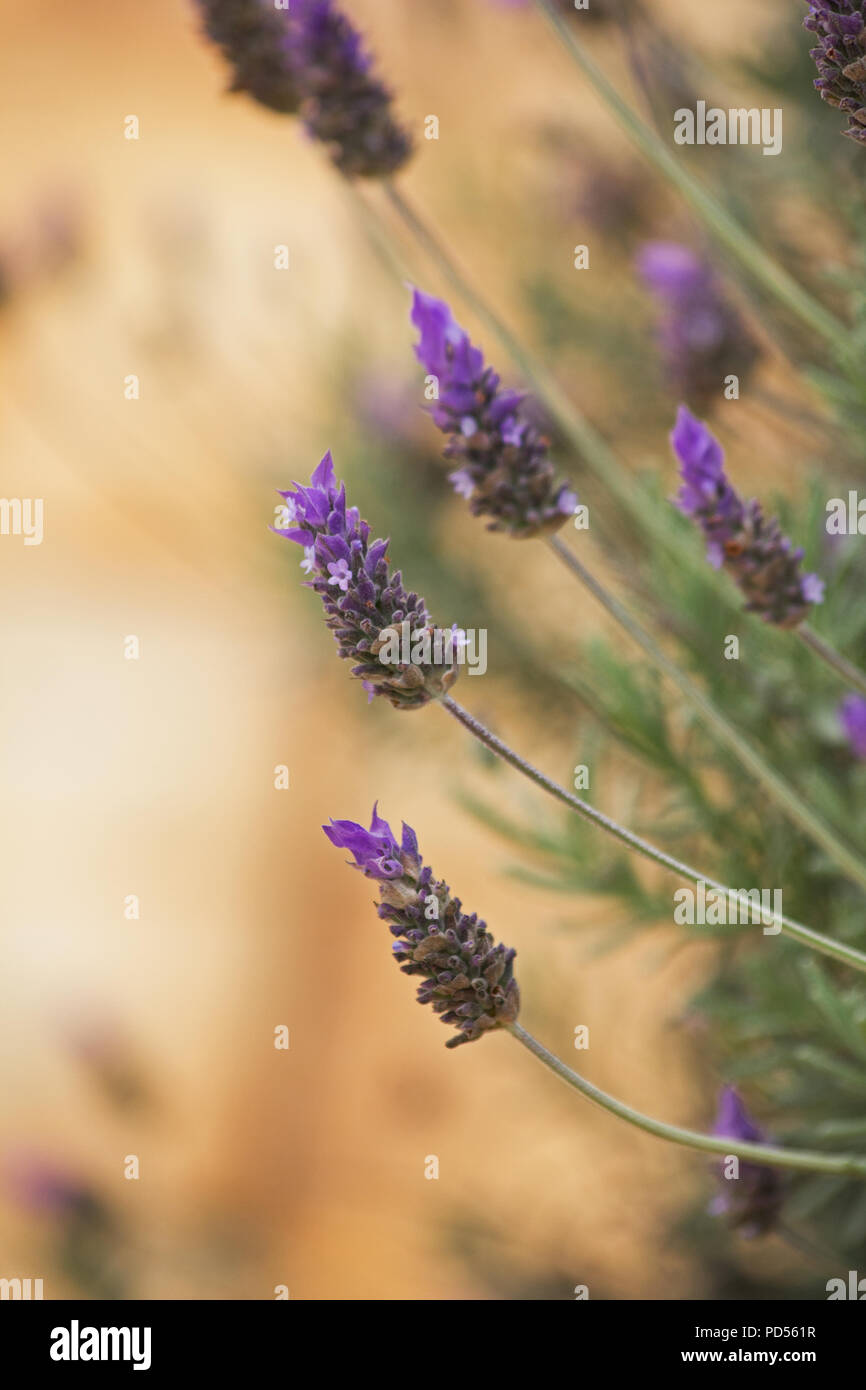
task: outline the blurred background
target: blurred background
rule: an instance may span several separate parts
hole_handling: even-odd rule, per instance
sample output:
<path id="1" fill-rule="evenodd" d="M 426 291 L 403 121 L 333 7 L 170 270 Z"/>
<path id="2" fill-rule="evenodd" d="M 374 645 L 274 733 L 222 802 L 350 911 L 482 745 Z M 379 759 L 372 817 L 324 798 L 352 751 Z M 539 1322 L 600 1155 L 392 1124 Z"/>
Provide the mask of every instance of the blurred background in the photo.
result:
<path id="1" fill-rule="evenodd" d="M 460 698 L 563 783 L 590 757 L 598 721 L 555 668 L 605 625 L 544 549 L 515 547 L 471 520 L 445 483 L 435 433 L 421 410 L 406 292 L 368 235 L 354 195 L 294 122 L 226 93 L 227 70 L 185 0 L 80 0 L 77 5 L 0 0 L 0 443 L 4 496 L 44 499 L 44 543 L 2 537 L 2 912 L 0 916 L 0 1276 L 44 1277 L 45 1297 L 270 1299 L 281 1284 L 297 1299 L 569 1298 L 584 1283 L 593 1298 L 713 1298 L 772 1290 L 798 1257 L 777 1237 L 747 1248 L 731 1234 L 703 1246 L 688 1237 L 714 1190 L 707 1164 L 619 1126 L 570 1095 L 503 1034 L 456 1053 L 393 964 L 368 884 L 346 868 L 319 828 L 329 816 L 365 820 L 372 805 L 415 826 L 425 858 L 517 953 L 526 1025 L 605 1088 L 674 1122 L 707 1126 L 719 1078 L 703 1057 L 689 1002 L 714 966 L 715 945 L 690 946 L 672 925 L 633 933 L 628 909 L 605 895 L 540 893 L 478 801 L 543 826 L 561 822 L 520 779 L 489 767 L 436 708 L 400 720 L 348 680 L 290 547 L 269 532 L 279 488 L 306 478 L 329 446 L 356 502 L 440 622 L 490 629 L 489 674 L 460 680 Z M 350 0 L 348 6 L 419 145 L 404 182 L 463 264 L 637 469 L 675 486 L 666 440 L 674 408 L 652 350 L 653 307 L 632 266 L 642 238 L 700 240 L 683 209 L 632 157 L 533 9 L 462 0 L 421 7 L 390 0 Z M 794 68 L 809 45 L 786 3 L 729 3 L 724 9 L 657 1 L 652 14 L 699 67 L 681 71 L 663 40 L 657 54 L 670 89 L 749 94 L 772 106 L 760 67 L 782 28 Z M 750 476 L 795 493 L 823 443 L 800 396 L 787 395 L 786 350 L 751 318 L 763 354 L 759 391 L 742 403 L 725 439 Z M 835 249 L 835 225 L 781 184 L 770 205 L 750 205 L 773 160 L 738 159 L 743 216 L 769 218 L 791 267 Z M 640 101 L 620 31 L 598 23 L 589 37 L 596 55 Z M 635 784 L 610 755 L 599 799 L 627 819 Z M 395 243 L 422 287 L 442 294 L 444 283 L 395 225 Z M 786 107 L 787 175 L 815 135 Z M 594 485 L 563 452 L 562 463 L 590 502 Z M 590 1027 L 590 1053 L 573 1053 L 574 1029 Z M 591 248 L 590 271 L 573 270 L 576 243 Z M 420 138 L 428 114 L 439 116 L 439 141 Z M 478 333 L 490 359 L 509 375 L 497 345 Z M 290 269 L 274 269 L 274 247 L 289 247 Z M 290 1029 L 289 1050 L 273 1047 L 278 1026 Z"/>

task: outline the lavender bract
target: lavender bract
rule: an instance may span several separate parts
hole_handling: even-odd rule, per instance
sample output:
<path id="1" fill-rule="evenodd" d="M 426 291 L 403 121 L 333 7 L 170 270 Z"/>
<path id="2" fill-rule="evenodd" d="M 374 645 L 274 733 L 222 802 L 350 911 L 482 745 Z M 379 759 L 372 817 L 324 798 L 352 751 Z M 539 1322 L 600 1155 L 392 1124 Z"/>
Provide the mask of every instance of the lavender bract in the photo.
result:
<path id="1" fill-rule="evenodd" d="M 285 499 L 285 525 L 274 526 L 275 532 L 305 547 L 302 567 L 313 577 L 305 583 L 316 591 L 323 601 L 327 626 L 333 631 L 340 656 L 357 662 L 351 673 L 362 680 L 370 696 L 383 695 L 398 709 L 416 709 L 445 694 L 457 678 L 453 634 L 434 628 L 422 598 L 404 589 L 400 572 L 391 573 L 386 558 L 388 540 L 370 540 L 371 530 L 354 507 L 347 509 L 345 485 L 336 481 L 332 458 L 328 451 L 314 472 L 309 486 L 300 485 L 279 494 Z M 409 660 L 391 660 L 389 655 L 398 648 L 407 650 Z"/>
<path id="2" fill-rule="evenodd" d="M 866 698 L 856 694 L 851 694 L 842 701 L 839 710 L 839 716 L 842 727 L 853 753 L 858 759 L 866 760 Z"/>
<path id="3" fill-rule="evenodd" d="M 423 865 L 414 831 L 404 823 L 400 843 L 374 805 L 369 831 L 354 821 L 333 821 L 322 829 L 332 843 L 351 852 L 356 867 L 379 886 L 378 916 L 388 923 L 395 940 L 392 949 L 403 973 L 424 977 L 417 991 L 418 1003 L 431 1005 L 443 1023 L 454 1026 L 458 1033 L 445 1044 L 451 1049 L 515 1021 L 519 1011 L 519 990 L 513 975 L 514 950 L 497 943 L 477 914 L 467 915 L 444 881 L 434 879 L 431 868 Z"/>
<path id="4" fill-rule="evenodd" d="M 415 289 L 410 319 L 421 335 L 414 352 L 428 374 L 436 378 L 438 392 L 431 413 L 436 426 L 450 437 L 443 456 L 458 465 L 448 476 L 456 491 L 467 499 L 473 515 L 489 517 L 488 529 L 523 539 L 558 530 L 573 512 L 578 499 L 565 482 L 558 480 L 548 452 L 548 442 L 525 412 L 522 393 L 500 388 L 500 379 L 452 316 L 449 305 Z"/>
<path id="5" fill-rule="evenodd" d="M 866 3 L 857 3 L 852 0 L 808 0 L 809 12 L 803 21 L 804 27 L 816 35 L 818 43 L 810 52 L 820 74 L 814 84 L 822 99 L 845 113 L 850 123 L 842 133 L 862 143 L 866 141 Z"/>
<path id="6" fill-rule="evenodd" d="M 723 392 L 726 376 L 736 373 L 742 385 L 757 360 L 760 352 L 738 313 L 725 299 L 722 288 L 712 268 L 687 247 L 671 242 L 651 242 L 642 248 L 637 257 L 637 269 L 663 310 L 657 332 L 659 346 L 672 390 L 698 405 Z"/>
<path id="7" fill-rule="evenodd" d="M 364 51 L 359 34 L 330 0 L 291 0 L 294 19 L 289 28 L 286 47 L 303 99 L 301 111 L 308 133 L 328 146 L 334 163 L 346 177 L 387 177 L 401 167 L 411 155 L 412 143 L 408 134 L 396 123 L 391 112 L 391 94 L 371 73 L 371 59 Z"/>
<path id="8" fill-rule="evenodd" d="M 782 1183 L 778 1171 L 772 1168 L 740 1159 L 737 1177 L 724 1177 L 720 1171 L 721 1192 L 710 1205 L 711 1214 L 725 1217 L 729 1225 L 748 1237 L 765 1234 L 775 1226 L 781 1210 L 783 1195 Z M 712 1132 L 715 1136 L 743 1142 L 767 1143 L 767 1136 L 750 1118 L 735 1087 L 725 1086 L 720 1093 L 716 1121 Z"/>
<path id="9" fill-rule="evenodd" d="M 757 500 L 743 501 L 731 485 L 724 471 L 724 455 L 721 446 L 706 426 L 681 405 L 670 441 L 681 466 L 682 486 L 677 499 L 678 508 L 700 524 L 708 541 L 707 558 L 715 568 L 725 567 L 746 597 L 746 610 L 757 613 L 765 622 L 791 629 L 803 621 L 811 605 L 823 601 L 823 583 L 815 574 L 801 574 L 802 549 L 793 549 L 775 519 L 767 521 Z"/>
<path id="10" fill-rule="evenodd" d="M 230 91 L 245 91 L 262 105 L 282 114 L 290 114 L 297 111 L 301 98 L 285 45 L 291 18 L 290 11 L 275 8 L 272 0 L 196 0 L 203 17 L 205 33 L 221 50 L 233 69 Z"/>

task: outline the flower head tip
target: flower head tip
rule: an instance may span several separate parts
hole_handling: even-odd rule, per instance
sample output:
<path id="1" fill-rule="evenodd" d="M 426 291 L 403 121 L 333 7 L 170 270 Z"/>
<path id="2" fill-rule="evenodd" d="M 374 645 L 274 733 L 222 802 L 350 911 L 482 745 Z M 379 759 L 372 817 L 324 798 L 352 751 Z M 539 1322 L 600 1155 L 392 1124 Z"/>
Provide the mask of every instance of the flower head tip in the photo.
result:
<path id="1" fill-rule="evenodd" d="M 514 950 L 497 943 L 477 914 L 467 915 L 444 881 L 436 880 L 420 856 L 415 832 L 404 823 L 399 841 L 374 804 L 369 830 L 353 821 L 338 820 L 322 828 L 335 846 L 349 850 L 355 860 L 353 866 L 379 885 L 378 916 L 387 923 L 395 940 L 391 949 L 403 973 L 422 976 L 417 992 L 418 1003 L 429 1004 L 445 1023 L 458 1031 L 445 1045 L 451 1049 L 515 1021 L 519 1011 L 519 991 L 513 972 Z"/>
<path id="2" fill-rule="evenodd" d="M 410 320 L 420 333 L 414 352 L 427 373 L 435 379 L 435 396 L 431 412 L 435 425 L 449 437 L 443 455 L 455 465 L 449 477 L 455 490 L 468 500 L 471 513 L 487 517 L 489 530 L 502 531 L 521 539 L 556 531 L 574 511 L 578 499 L 568 485 L 558 479 L 549 455 L 548 442 L 525 410 L 523 394 L 500 387 L 500 380 L 454 318 L 447 304 L 414 288 Z"/>

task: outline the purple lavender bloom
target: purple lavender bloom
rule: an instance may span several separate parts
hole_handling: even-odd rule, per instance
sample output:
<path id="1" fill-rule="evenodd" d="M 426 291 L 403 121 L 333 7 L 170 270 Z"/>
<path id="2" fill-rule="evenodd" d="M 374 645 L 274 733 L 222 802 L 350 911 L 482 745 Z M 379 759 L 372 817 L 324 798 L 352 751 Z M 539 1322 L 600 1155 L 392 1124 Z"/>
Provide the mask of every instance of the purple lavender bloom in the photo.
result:
<path id="1" fill-rule="evenodd" d="M 776 1169 L 740 1159 L 738 1178 L 726 1178 L 720 1173 L 721 1192 L 710 1205 L 711 1214 L 725 1217 L 730 1225 L 747 1238 L 767 1233 L 775 1225 L 781 1210 L 783 1195 L 782 1182 Z M 726 1086 L 720 1091 L 716 1121 L 712 1133 L 717 1137 L 752 1143 L 766 1143 L 767 1136 L 750 1118 L 734 1086 Z"/>
<path id="2" fill-rule="evenodd" d="M 866 760 L 866 698 L 856 694 L 850 694 L 841 703 L 839 709 L 839 717 L 844 732 L 854 754 L 859 760 Z"/>
<path id="3" fill-rule="evenodd" d="M 290 11 L 275 8 L 272 0 L 196 0 L 203 15 L 205 33 L 222 51 L 233 70 L 230 91 L 245 91 L 262 105 L 283 114 L 291 114 L 298 110 L 300 95 L 285 44 L 291 17 Z"/>
<path id="4" fill-rule="evenodd" d="M 421 334 L 414 352 L 428 374 L 436 378 L 438 394 L 431 412 L 436 426 L 450 437 L 443 455 L 458 466 L 448 475 L 456 491 L 467 499 L 473 515 L 489 517 L 488 530 L 504 531 L 520 539 L 558 530 L 573 512 L 578 499 L 568 485 L 558 480 L 548 452 L 548 441 L 533 422 L 520 392 L 500 388 L 500 378 L 484 362 L 483 355 L 453 318 L 448 304 L 414 289 L 411 321 Z"/>
<path id="5" fill-rule="evenodd" d="M 854 0 L 807 0 L 810 12 L 803 20 L 804 27 L 816 35 L 819 44 L 809 51 L 820 73 L 814 84 L 822 99 L 845 113 L 850 123 L 842 133 L 862 143 L 866 141 L 866 3 L 858 3 Z"/>
<path id="6" fill-rule="evenodd" d="M 8 1156 L 4 1163 L 4 1178 L 13 1200 L 23 1208 L 34 1213 L 58 1216 L 74 1214 L 90 1206 L 94 1200 L 90 1186 L 66 1169 L 31 1153 L 21 1151 Z"/>
<path id="7" fill-rule="evenodd" d="M 512 974 L 515 951 L 495 942 L 483 921 L 463 913 L 461 904 L 444 881 L 434 879 L 431 868 L 423 865 L 414 831 L 404 823 L 400 843 L 374 804 L 370 830 L 352 821 L 333 821 L 322 830 L 336 847 L 348 849 L 355 859 L 354 866 L 379 885 L 378 916 L 388 923 L 395 940 L 392 951 L 403 973 L 423 976 L 416 995 L 419 1003 L 430 1004 L 442 1022 L 459 1030 L 445 1045 L 451 1049 L 516 1021 L 520 1003 L 518 986 Z"/>
<path id="8" fill-rule="evenodd" d="M 312 577 L 304 583 L 318 593 L 324 604 L 326 624 L 333 631 L 340 656 L 357 662 L 351 673 L 362 680 L 371 698 L 383 694 L 397 709 L 416 709 L 445 694 L 457 678 L 454 635 L 434 628 L 422 598 L 404 589 L 400 572 L 392 574 L 386 561 L 388 540 L 370 540 L 371 530 L 354 507 L 347 509 L 345 485 L 336 481 L 332 458 L 328 451 L 316 469 L 309 486 L 296 484 L 294 489 L 279 493 L 285 500 L 285 525 L 274 526 L 275 532 L 304 547 L 303 568 Z"/>
<path id="9" fill-rule="evenodd" d="M 737 311 L 725 300 L 722 289 L 712 268 L 688 248 L 677 243 L 651 242 L 643 247 L 637 256 L 637 270 L 663 310 L 657 330 L 658 342 L 672 390 L 700 406 L 722 391 L 726 376 L 736 374 L 743 383 L 760 354 Z"/>
<path id="10" fill-rule="evenodd" d="M 292 0 L 293 20 L 288 29 L 286 46 L 303 98 L 302 113 L 308 133 L 329 146 L 332 160 L 346 177 L 387 177 L 401 167 L 411 155 L 412 143 L 408 133 L 396 123 L 391 112 L 391 94 L 371 73 L 371 59 L 364 51 L 360 35 L 330 0 Z"/>
<path id="11" fill-rule="evenodd" d="M 742 501 L 725 474 L 723 450 L 706 425 L 695 418 L 685 406 L 680 406 L 670 441 L 681 466 L 682 487 L 676 500 L 679 509 L 699 523 L 707 539 L 707 558 L 715 568 L 725 567 L 747 598 L 746 610 L 757 614 L 765 621 L 784 628 L 793 628 L 805 619 L 810 605 L 822 602 L 824 586 L 816 574 L 801 574 L 802 549 L 793 549 L 775 519 L 766 521 L 759 501 Z"/>

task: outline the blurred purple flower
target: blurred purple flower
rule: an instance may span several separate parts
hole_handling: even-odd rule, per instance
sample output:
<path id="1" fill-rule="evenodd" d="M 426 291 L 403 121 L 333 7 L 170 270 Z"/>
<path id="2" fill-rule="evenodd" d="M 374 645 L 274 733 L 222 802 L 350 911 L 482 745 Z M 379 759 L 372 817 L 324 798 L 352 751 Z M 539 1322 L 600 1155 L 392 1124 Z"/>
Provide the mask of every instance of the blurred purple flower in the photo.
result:
<path id="1" fill-rule="evenodd" d="M 412 153 L 411 137 L 396 123 L 391 112 L 391 94 L 371 73 L 371 59 L 364 51 L 360 35 L 331 0 L 292 0 L 292 22 L 288 29 L 286 45 L 303 99 L 301 111 L 308 132 L 328 146 L 335 166 L 347 177 L 387 177 L 401 167 Z"/>
<path id="2" fill-rule="evenodd" d="M 77 1212 L 94 1201 L 91 1187 L 66 1169 L 35 1155 L 21 1152 L 10 1156 L 4 1163 L 5 1185 L 15 1203 L 34 1213 L 59 1215 Z"/>
<path id="3" fill-rule="evenodd" d="M 558 480 L 548 452 L 548 441 L 533 422 L 522 393 L 500 388 L 500 379 L 454 319 L 447 304 L 414 289 L 411 320 L 420 335 L 414 352 L 428 374 L 436 379 L 437 394 L 431 413 L 436 426 L 450 437 L 443 456 L 458 465 L 449 476 L 456 491 L 468 500 L 472 515 L 489 517 L 488 528 L 522 539 L 557 530 L 573 512 L 578 499 L 568 485 Z"/>
<path id="4" fill-rule="evenodd" d="M 677 507 L 700 524 L 707 539 L 707 558 L 715 568 L 725 567 L 746 597 L 746 610 L 759 614 L 763 620 L 786 629 L 797 626 L 806 616 L 810 605 L 823 601 L 823 582 L 814 574 L 801 574 L 802 549 L 794 550 L 775 519 L 766 521 L 759 501 L 742 501 L 725 474 L 723 449 L 705 424 L 694 417 L 686 407 L 681 405 L 670 441 L 681 466 L 683 484 L 677 498 Z"/>
<path id="5" fill-rule="evenodd" d="M 854 754 L 858 759 L 866 760 L 866 699 L 858 694 L 849 694 L 841 703 L 839 709 L 839 717 L 844 732 Z"/>
<path id="6" fill-rule="evenodd" d="M 860 142 L 866 142 L 866 3 L 857 3 L 852 0 L 807 0 L 809 12 L 803 21 L 804 27 L 816 35 L 818 43 L 810 52 L 820 74 L 814 84 L 822 99 L 845 113 L 850 123 L 842 133 Z"/>
<path id="7" fill-rule="evenodd" d="M 673 242 L 650 242 L 641 249 L 636 262 L 639 273 L 661 306 L 662 313 L 657 332 L 659 345 L 672 390 L 698 405 L 723 392 L 726 377 L 735 373 L 743 384 L 760 354 L 758 348 L 736 310 L 725 300 L 722 289 L 712 268 L 687 247 Z"/>
<path id="8" fill-rule="evenodd" d="M 287 115 L 300 111 L 309 134 L 327 146 L 334 164 L 348 177 L 385 177 L 396 171 L 411 155 L 411 138 L 392 118 L 390 93 L 371 73 L 371 59 L 364 51 L 359 34 L 331 0 L 291 0 L 290 7 L 276 9 L 272 0 L 197 0 L 203 14 L 206 35 L 219 46 L 234 69 L 231 90 L 247 92 L 262 105 Z"/>
<path id="9" fill-rule="evenodd" d="M 387 540 L 370 540 L 371 530 L 354 507 L 347 509 L 345 486 L 336 482 L 332 458 L 328 451 L 315 470 L 310 485 L 279 493 L 285 500 L 284 514 L 274 531 L 304 547 L 303 569 L 313 577 L 304 583 L 318 593 L 324 605 L 326 624 L 334 633 L 340 656 L 357 662 L 351 673 L 362 680 L 370 698 L 383 694 L 397 709 L 417 709 L 446 692 L 458 677 L 452 634 L 435 630 L 422 598 L 404 589 L 399 571 L 392 574 L 386 561 Z M 405 637 L 412 659 L 396 661 L 386 660 L 395 633 Z M 419 644 L 420 658 L 415 656 L 414 641 L 425 632 L 430 640 Z"/>
<path id="10" fill-rule="evenodd" d="M 300 96 L 285 43 L 293 13 L 284 9 L 276 9 L 272 0 L 196 0 L 203 15 L 205 33 L 221 50 L 233 70 L 230 91 L 245 91 L 262 105 L 283 114 L 293 113 L 299 108 Z"/>
<path id="11" fill-rule="evenodd" d="M 400 843 L 374 804 L 370 830 L 353 821 L 333 821 L 322 830 L 336 847 L 348 849 L 355 859 L 354 866 L 379 885 L 380 901 L 377 914 L 388 923 L 395 940 L 392 949 L 403 973 L 424 977 L 416 993 L 419 1004 L 430 1004 L 443 1023 L 456 1027 L 458 1033 L 445 1044 L 449 1049 L 482 1037 L 485 1033 L 516 1021 L 519 1009 L 519 990 L 512 973 L 515 951 L 495 942 L 483 921 L 463 913 L 460 900 L 451 896 L 448 884 L 436 880 L 419 855 L 415 832 L 404 823 Z"/>
<path id="12" fill-rule="evenodd" d="M 781 1209 L 783 1195 L 782 1182 L 776 1169 L 740 1159 L 738 1176 L 729 1178 L 720 1175 L 721 1192 L 710 1205 L 711 1214 L 725 1217 L 730 1225 L 747 1237 L 765 1234 L 775 1226 Z M 716 1121 L 712 1133 L 717 1137 L 752 1143 L 767 1143 L 767 1136 L 750 1118 L 734 1086 L 726 1086 L 720 1091 Z"/>

